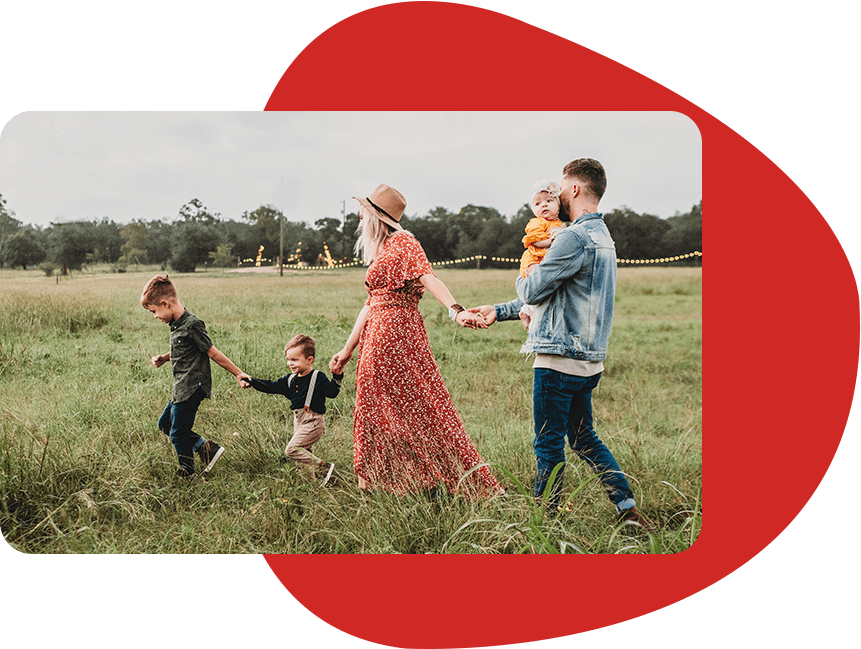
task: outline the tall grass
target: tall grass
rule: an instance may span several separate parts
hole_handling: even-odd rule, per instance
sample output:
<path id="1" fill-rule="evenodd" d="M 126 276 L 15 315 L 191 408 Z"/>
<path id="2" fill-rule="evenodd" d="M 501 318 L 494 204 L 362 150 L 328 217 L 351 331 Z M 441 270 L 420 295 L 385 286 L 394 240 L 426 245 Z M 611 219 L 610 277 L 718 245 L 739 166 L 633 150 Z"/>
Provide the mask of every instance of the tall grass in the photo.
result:
<path id="1" fill-rule="evenodd" d="M 3 273 L 0 305 L 0 523 L 5 539 L 20 551 L 43 553 L 314 553 L 522 553 L 539 552 L 662 553 L 683 551 L 696 540 L 701 524 L 701 269 L 620 269 L 616 316 L 606 369 L 594 401 L 597 430 L 630 478 L 641 511 L 655 523 L 655 533 L 615 522 L 612 507 L 588 466 L 573 457 L 567 464 L 562 511 L 548 512 L 535 505 L 530 492 L 536 466 L 531 446 L 531 360 L 517 354 L 525 335 L 519 323 L 501 323 L 479 333 L 455 327 L 430 295 L 420 303 L 432 347 L 453 399 L 476 447 L 508 490 L 507 495 L 474 503 L 459 496 L 416 494 L 401 497 L 359 491 L 352 470 L 352 415 L 355 363 L 349 366 L 341 396 L 328 402 L 327 431 L 314 453 L 336 462 L 336 484 L 323 489 L 280 461 L 293 421 L 286 399 L 238 388 L 232 376 L 213 365 L 213 398 L 201 405 L 196 430 L 226 446 L 225 456 L 210 475 L 193 483 L 177 480 L 174 449 L 155 425 L 170 393 L 170 368 L 152 369 L 148 357 L 167 350 L 169 330 L 138 305 L 140 290 L 153 272 L 81 276 L 62 281 L 20 273 Z M 173 276 L 183 304 L 205 320 L 215 344 L 245 371 L 264 379 L 288 373 L 282 352 L 285 341 L 300 331 L 316 338 L 320 370 L 342 345 L 364 300 L 363 277 L 359 269 L 278 275 L 216 273 Z M 439 270 L 439 275 L 463 305 L 499 302 L 513 297 L 513 271 Z"/>

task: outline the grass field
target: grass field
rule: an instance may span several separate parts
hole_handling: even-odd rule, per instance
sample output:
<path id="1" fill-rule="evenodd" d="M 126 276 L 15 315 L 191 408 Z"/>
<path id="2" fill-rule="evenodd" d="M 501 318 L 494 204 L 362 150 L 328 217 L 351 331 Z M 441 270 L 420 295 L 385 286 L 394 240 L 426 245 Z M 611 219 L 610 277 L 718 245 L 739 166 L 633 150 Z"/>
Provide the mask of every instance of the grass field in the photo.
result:
<path id="1" fill-rule="evenodd" d="M 517 354 L 526 334 L 518 322 L 506 322 L 478 332 L 456 327 L 431 295 L 420 302 L 431 345 L 456 406 L 477 449 L 509 491 L 504 496 L 474 503 L 459 497 L 393 496 L 360 492 L 352 469 L 352 414 L 355 360 L 348 367 L 341 396 L 328 403 L 327 431 L 314 453 L 336 462 L 337 484 L 323 489 L 278 462 L 293 423 L 286 399 L 237 388 L 234 378 L 213 364 L 213 398 L 202 403 L 195 429 L 228 448 L 212 474 L 191 484 L 177 479 L 175 450 L 155 424 L 170 394 L 170 367 L 152 368 L 149 357 L 168 350 L 169 329 L 138 305 L 141 288 L 156 270 L 115 275 L 95 272 L 57 280 L 40 272 L 0 271 L 0 527 L 7 542 L 20 551 L 34 553 L 670 553 L 683 551 L 696 540 L 702 522 L 701 268 L 621 268 L 610 354 L 594 403 L 597 430 L 630 478 L 640 510 L 657 525 L 654 533 L 615 523 L 612 506 L 583 461 L 569 460 L 564 489 L 570 506 L 553 520 L 535 507 L 529 494 L 535 467 L 531 444 L 531 360 Z M 215 345 L 250 375 L 273 379 L 287 373 L 283 344 L 297 332 L 317 339 L 317 368 L 328 372 L 327 360 L 341 348 L 365 299 L 362 269 L 275 274 L 205 273 L 172 276 L 184 305 L 205 320 Z M 472 305 L 510 300 L 516 271 L 439 269 L 438 274 L 461 304 Z"/>

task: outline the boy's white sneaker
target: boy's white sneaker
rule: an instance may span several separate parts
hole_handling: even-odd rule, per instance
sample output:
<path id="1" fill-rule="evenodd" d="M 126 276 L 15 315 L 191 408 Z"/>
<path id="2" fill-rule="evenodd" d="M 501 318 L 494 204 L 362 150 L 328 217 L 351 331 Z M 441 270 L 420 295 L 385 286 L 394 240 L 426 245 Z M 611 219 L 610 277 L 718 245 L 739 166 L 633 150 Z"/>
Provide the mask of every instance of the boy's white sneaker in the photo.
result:
<path id="1" fill-rule="evenodd" d="M 215 442 L 211 440 L 207 440 L 198 450 L 199 456 L 205 467 L 201 473 L 206 473 L 210 471 L 224 452 L 224 448 L 219 445 Z"/>
<path id="2" fill-rule="evenodd" d="M 330 481 L 332 477 L 334 469 L 334 463 L 330 463 L 326 474 L 320 486 L 326 486 Z"/>

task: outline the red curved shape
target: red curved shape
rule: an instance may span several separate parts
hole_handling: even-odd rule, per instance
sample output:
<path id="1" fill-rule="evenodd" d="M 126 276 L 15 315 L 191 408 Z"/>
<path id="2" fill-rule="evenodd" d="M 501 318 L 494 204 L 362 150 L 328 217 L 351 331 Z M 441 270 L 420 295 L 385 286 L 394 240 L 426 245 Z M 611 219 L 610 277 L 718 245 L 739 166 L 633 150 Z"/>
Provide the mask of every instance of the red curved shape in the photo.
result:
<path id="1" fill-rule="evenodd" d="M 545 110 L 655 110 L 683 112 L 698 125 L 703 141 L 703 192 L 708 214 L 704 274 L 704 388 L 703 501 L 708 511 L 700 538 L 688 552 L 665 556 L 265 556 L 268 564 L 289 591 L 314 614 L 343 631 L 374 642 L 399 646 L 482 646 L 540 640 L 587 631 L 643 615 L 687 597 L 733 572 L 772 542 L 801 510 L 821 481 L 835 453 L 849 413 L 856 375 L 859 339 L 858 293 L 848 259 L 824 219 L 799 189 L 757 149 L 712 116 L 648 78 L 576 44 L 506 16 L 473 7 L 420 1 L 386 6 L 359 13 L 330 28 L 303 51 L 284 74 L 267 103 L 266 110 L 535 110 L 525 91 L 536 69 L 576 67 L 594 82 L 588 93 L 563 83 Z M 604 588 L 620 588 L 626 605 L 610 607 Z M 340 576 L 336 589 L 313 577 L 322 574 Z M 552 579 L 566 593 L 544 588 Z"/>

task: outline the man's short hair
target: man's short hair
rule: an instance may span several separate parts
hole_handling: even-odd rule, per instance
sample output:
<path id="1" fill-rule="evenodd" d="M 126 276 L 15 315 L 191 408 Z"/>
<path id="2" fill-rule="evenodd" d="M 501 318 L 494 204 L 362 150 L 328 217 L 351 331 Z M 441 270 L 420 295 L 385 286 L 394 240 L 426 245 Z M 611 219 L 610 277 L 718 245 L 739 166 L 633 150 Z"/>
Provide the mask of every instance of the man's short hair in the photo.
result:
<path id="1" fill-rule="evenodd" d="M 157 305 L 163 300 L 173 301 L 179 298 L 175 287 L 167 275 L 155 275 L 144 287 L 141 297 L 141 304 L 146 307 L 148 305 Z"/>
<path id="2" fill-rule="evenodd" d="M 285 350 L 299 347 L 305 357 L 316 357 L 315 342 L 311 337 L 303 334 L 300 334 L 295 336 L 286 343 Z"/>
<path id="3" fill-rule="evenodd" d="M 568 163 L 563 169 L 563 177 L 576 178 L 583 182 L 584 192 L 591 195 L 599 201 L 603 196 L 605 192 L 607 183 L 605 171 L 601 163 L 596 160 L 589 158 L 581 158 Z"/>

